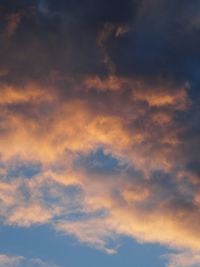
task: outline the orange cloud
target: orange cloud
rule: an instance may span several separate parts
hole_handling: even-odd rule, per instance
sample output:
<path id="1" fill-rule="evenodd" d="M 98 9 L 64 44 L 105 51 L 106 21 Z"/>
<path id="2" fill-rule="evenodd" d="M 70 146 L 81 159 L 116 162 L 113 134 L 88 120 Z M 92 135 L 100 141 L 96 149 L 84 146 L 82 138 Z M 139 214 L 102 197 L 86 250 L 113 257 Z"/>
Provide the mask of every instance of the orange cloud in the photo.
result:
<path id="1" fill-rule="evenodd" d="M 152 90 L 151 90 L 145 94 L 143 94 L 143 92 L 139 90 L 137 90 L 133 92 L 133 96 L 136 100 L 137 101 L 143 101 L 147 102 L 150 106 L 155 107 L 160 107 L 169 105 L 173 106 L 178 109 L 185 109 L 186 105 L 188 104 L 187 99 L 187 94 L 185 90 L 186 89 L 178 90 L 179 91 L 165 90 L 163 92 L 162 88 L 152 88 Z"/>
<path id="2" fill-rule="evenodd" d="M 122 89 L 122 84 L 116 76 L 109 76 L 107 79 L 103 80 L 100 77 L 96 76 L 94 77 L 88 77 L 85 82 L 85 85 L 88 90 L 96 88 L 94 89 L 96 89 L 104 91 L 109 90 L 113 90 L 113 91 Z"/>
<path id="3" fill-rule="evenodd" d="M 39 84 L 29 83 L 21 88 L 2 84 L 2 97 L 0 101 L 0 151 L 3 167 L 1 173 L 2 180 L 0 184 L 1 213 L 5 223 L 28 227 L 33 224 L 52 223 L 57 230 L 75 235 L 79 240 L 93 245 L 111 254 L 115 251 L 106 246 L 107 240 L 119 235 L 128 235 L 142 242 L 156 242 L 177 248 L 186 248 L 200 250 L 198 234 L 199 230 L 199 202 L 196 192 L 191 191 L 189 187 L 184 191 L 183 170 L 179 170 L 184 161 L 182 154 L 182 140 L 180 136 L 184 131 L 184 126 L 177 124 L 176 118 L 177 112 L 186 111 L 190 102 L 185 88 L 173 88 L 157 86 L 149 86 L 145 82 L 114 76 L 103 79 L 99 77 L 87 77 L 76 86 L 76 90 L 69 88 L 67 92 L 60 89 Z M 103 149 L 104 153 L 115 158 L 118 163 L 117 172 L 113 170 L 107 173 L 106 170 L 97 173 L 87 170 L 87 166 L 76 167 L 77 158 L 87 156 L 99 149 Z M 39 163 L 41 167 L 39 173 L 28 179 L 22 175 L 8 179 L 10 165 L 14 161 L 14 166 L 21 162 L 28 165 L 32 163 Z M 69 222 L 66 218 L 72 209 L 91 217 L 83 221 Z M 48 190 L 49 195 L 57 199 L 56 203 L 47 200 L 43 191 L 44 187 Z M 74 196 L 68 200 L 66 190 L 73 187 Z M 29 196 L 28 201 L 22 187 L 26 188 Z M 82 95 L 81 99 L 77 97 L 77 93 Z M 99 98 L 102 93 L 105 98 Z"/>

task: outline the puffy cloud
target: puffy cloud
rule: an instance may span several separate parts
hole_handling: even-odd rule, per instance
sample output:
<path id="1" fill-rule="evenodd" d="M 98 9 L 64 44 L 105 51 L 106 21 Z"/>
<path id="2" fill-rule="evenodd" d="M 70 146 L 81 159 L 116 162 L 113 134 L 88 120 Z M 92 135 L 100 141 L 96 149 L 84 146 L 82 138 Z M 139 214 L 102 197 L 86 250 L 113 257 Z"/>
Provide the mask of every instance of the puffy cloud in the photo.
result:
<path id="1" fill-rule="evenodd" d="M 176 119 L 176 114 L 186 112 L 190 103 L 185 87 L 177 88 L 161 87 L 160 83 L 153 87 L 144 82 L 113 76 L 114 82 L 110 81 L 110 77 L 104 80 L 99 77 L 100 85 L 94 80 L 86 78 L 80 81 L 80 85 L 75 83 L 68 91 L 63 91 L 59 88 L 55 89 L 44 83 L 28 83 L 21 88 L 4 85 L 2 89 L 3 95 L 0 105 L 2 111 L 1 118 L 1 155 L 3 166 L 2 176 L 3 180 L 0 185 L 2 207 L 1 211 L 5 223 L 28 227 L 33 224 L 52 223 L 58 230 L 75 235 L 81 241 L 92 244 L 100 248 L 106 247 L 106 242 L 110 229 L 118 235 L 123 234 L 131 236 L 141 241 L 163 243 L 171 246 L 195 248 L 199 247 L 197 235 L 199 225 L 194 225 L 199 219 L 197 202 L 193 201 L 194 191 L 185 185 L 185 191 L 181 191 L 185 184 L 177 166 L 183 162 L 181 153 L 182 141 L 178 136 L 185 131 Z M 100 148 L 104 150 L 103 158 L 106 154 L 116 159 L 118 175 L 114 169 L 95 172 L 87 168 L 86 163 L 76 166 L 77 160 L 93 153 Z M 17 167 L 22 162 L 27 167 L 33 163 L 41 165 L 38 173 L 27 179 L 26 175 L 18 174 L 16 169 L 11 178 L 9 172 L 11 166 Z M 68 222 L 73 209 L 75 213 L 88 215 L 97 212 L 92 220 Z M 104 96 L 108 93 L 104 101 L 98 102 L 98 94 L 93 96 L 93 91 L 97 90 L 102 93 L 102 88 L 109 88 L 103 91 Z M 105 218 L 101 218 L 97 213 L 105 209 Z M 102 226 L 97 234 L 96 226 L 103 222 Z M 165 229 L 165 234 L 159 235 Z M 115 106 L 111 105 L 114 100 Z M 80 93 L 82 98 L 78 99 Z"/>

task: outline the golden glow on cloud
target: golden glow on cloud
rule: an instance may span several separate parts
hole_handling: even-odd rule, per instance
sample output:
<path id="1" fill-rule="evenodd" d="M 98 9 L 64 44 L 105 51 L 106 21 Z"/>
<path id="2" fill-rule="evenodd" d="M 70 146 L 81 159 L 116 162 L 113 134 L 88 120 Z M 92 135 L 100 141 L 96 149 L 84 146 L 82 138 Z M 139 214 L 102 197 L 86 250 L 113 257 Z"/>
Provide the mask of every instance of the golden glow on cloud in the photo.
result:
<path id="1" fill-rule="evenodd" d="M 141 1 L 137 0 L 117 1 L 98 0 L 94 1 L 57 1 L 53 0 L 23 1 L 2 0 L 0 4 L 0 137 L 0 217 L 3 226 L 28 228 L 39 225 L 46 225 L 60 234 L 72 235 L 79 241 L 109 254 L 116 253 L 121 236 L 127 236 L 141 243 L 157 243 L 168 247 L 175 251 L 163 257 L 167 260 L 166 267 L 200 267 L 200 152 L 199 68 L 200 56 L 199 50 L 200 42 L 199 32 L 200 26 L 199 1 Z M 0 266 L 19 266 L 58 267 L 50 263 L 37 259 L 28 259 L 22 256 L 0 254 Z"/>
<path id="2" fill-rule="evenodd" d="M 182 177 L 184 174 L 176 168 L 185 161 L 181 153 L 182 141 L 179 136 L 184 131 L 184 127 L 180 127 L 175 120 L 176 111 L 186 111 L 190 102 L 185 88 L 150 87 L 144 82 L 113 76 L 103 79 L 96 76 L 87 78 L 80 82 L 80 92 L 86 95 L 81 100 L 70 90 L 67 94 L 71 97 L 62 96 L 59 89 L 45 87 L 45 85 L 29 83 L 22 88 L 2 85 L 2 95 L 0 101 L 1 120 L 0 145 L 0 153 L 3 165 L 1 172 L 0 190 L 1 214 L 4 218 L 4 223 L 27 227 L 36 224 L 50 223 L 59 231 L 76 236 L 80 241 L 93 245 L 111 254 L 116 250 L 107 247 L 107 240 L 122 235 L 128 235 L 142 242 L 155 242 L 178 248 L 200 250 L 198 233 L 199 229 L 199 202 L 198 195 L 192 192 L 186 204 L 188 191 L 181 190 Z M 79 169 L 75 164 L 77 158 L 90 155 L 100 148 L 104 149 L 106 155 L 116 158 L 119 164 L 118 172 L 88 171 L 84 164 Z M 6 176 L 12 166 L 16 166 L 21 162 L 26 165 L 35 163 L 40 164 L 41 168 L 38 174 L 29 179 L 22 175 L 10 181 Z M 70 221 L 64 219 L 73 209 L 86 213 L 86 220 Z M 93 88 L 100 93 L 109 91 L 108 98 L 103 103 L 93 100 Z M 43 191 L 44 186 L 49 191 L 49 197 L 58 199 L 56 203 L 47 200 Z M 72 186 L 75 195 L 70 201 L 65 190 Z M 180 199 L 176 198 L 176 194 L 173 190 L 173 186 L 177 186 Z M 24 186 L 29 195 L 27 200 L 23 190 Z M 173 181 L 173 185 L 168 188 L 167 180 Z M 163 177 L 159 173 L 156 181 L 156 172 L 162 172 Z M 127 172 L 127 168 L 132 168 L 132 173 Z M 180 265 L 173 263 L 169 267 Z M 194 181 L 188 176 L 192 185 Z M 127 90 L 130 95 L 124 94 Z"/>

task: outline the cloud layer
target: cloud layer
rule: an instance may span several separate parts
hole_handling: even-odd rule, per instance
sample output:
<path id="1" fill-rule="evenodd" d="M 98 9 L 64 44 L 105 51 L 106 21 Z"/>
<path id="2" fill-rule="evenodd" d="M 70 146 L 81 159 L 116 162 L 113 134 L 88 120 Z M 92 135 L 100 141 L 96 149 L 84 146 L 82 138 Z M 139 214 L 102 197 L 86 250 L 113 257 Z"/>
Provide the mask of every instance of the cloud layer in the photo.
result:
<path id="1" fill-rule="evenodd" d="M 21 0 L 14 4 L 11 0 L 2 2 L 0 9 L 2 20 L 1 28 L 0 99 L 0 211 L 3 224 L 24 227 L 41 224 L 50 224 L 56 231 L 73 235 L 80 241 L 111 253 L 115 252 L 118 237 L 124 235 L 132 237 L 140 242 L 159 243 L 184 251 L 180 259 L 179 255 L 172 256 L 168 267 L 197 266 L 191 262 L 186 263 L 190 253 L 200 253 L 199 231 L 200 209 L 199 156 L 199 114 L 198 77 L 199 39 L 198 0 L 191 4 L 186 1 L 169 3 L 169 1 L 107 1 L 86 1 L 84 5 L 79 1 L 33 1 L 25 2 Z"/>

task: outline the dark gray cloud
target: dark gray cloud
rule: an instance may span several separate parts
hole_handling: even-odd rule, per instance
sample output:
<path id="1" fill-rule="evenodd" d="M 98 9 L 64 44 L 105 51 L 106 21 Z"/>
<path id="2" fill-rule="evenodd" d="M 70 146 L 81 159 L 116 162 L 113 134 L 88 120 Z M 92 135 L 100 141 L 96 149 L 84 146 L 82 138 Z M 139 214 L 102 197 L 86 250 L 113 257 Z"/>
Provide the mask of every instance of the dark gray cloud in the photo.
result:
<path id="1" fill-rule="evenodd" d="M 88 74 L 106 75 L 107 70 L 102 62 L 102 52 L 97 43 L 97 38 L 106 23 L 110 23 L 116 27 L 120 25 L 129 27 L 129 31 L 117 39 L 113 30 L 105 42 L 105 48 L 116 68 L 117 74 L 156 81 L 157 79 L 172 80 L 178 84 L 189 80 L 194 88 L 199 82 L 199 49 L 200 39 L 199 34 L 200 26 L 198 10 L 199 6 L 198 1 L 163 1 L 135 1 L 131 0 L 121 1 L 52 1 L 21 1 L 14 2 L 10 1 L 1 1 L 0 9 L 1 15 L 1 69 L 8 72 L 7 80 L 47 79 L 51 73 L 56 71 L 65 75 L 71 75 L 75 73 L 79 75 Z M 13 18 L 8 16 L 18 13 L 21 18 L 9 38 L 5 38 L 6 24 Z M 6 79 L 6 75 L 2 75 L 1 79 Z"/>

